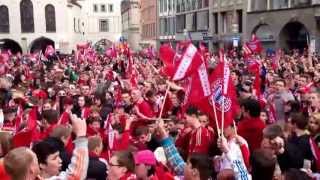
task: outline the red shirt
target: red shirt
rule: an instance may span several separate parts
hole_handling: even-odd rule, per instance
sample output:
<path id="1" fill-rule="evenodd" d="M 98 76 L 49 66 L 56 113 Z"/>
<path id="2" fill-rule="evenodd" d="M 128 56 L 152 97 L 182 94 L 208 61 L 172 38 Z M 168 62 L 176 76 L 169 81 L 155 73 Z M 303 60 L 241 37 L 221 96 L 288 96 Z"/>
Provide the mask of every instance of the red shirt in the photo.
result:
<path id="1" fill-rule="evenodd" d="M 149 103 L 144 100 L 140 102 L 135 103 L 137 104 L 136 105 L 138 108 L 139 112 L 143 114 L 145 116 L 150 118 L 155 116 L 155 114 L 152 107 L 151 107 Z"/>
<path id="2" fill-rule="evenodd" d="M 263 137 L 263 133 L 262 132 L 265 127 L 265 123 L 259 118 L 248 118 L 239 122 L 237 132 L 238 130 L 238 134 L 244 138 L 248 143 L 251 152 L 255 150 L 256 149 L 260 148 L 261 142 Z"/>
<path id="3" fill-rule="evenodd" d="M 210 130 L 205 127 L 200 127 L 198 128 L 193 130 L 191 133 L 190 141 L 189 146 L 189 150 L 188 154 L 190 155 L 194 153 L 204 154 L 208 154 L 210 146 L 213 142 L 214 138 L 214 134 L 213 131 Z"/>

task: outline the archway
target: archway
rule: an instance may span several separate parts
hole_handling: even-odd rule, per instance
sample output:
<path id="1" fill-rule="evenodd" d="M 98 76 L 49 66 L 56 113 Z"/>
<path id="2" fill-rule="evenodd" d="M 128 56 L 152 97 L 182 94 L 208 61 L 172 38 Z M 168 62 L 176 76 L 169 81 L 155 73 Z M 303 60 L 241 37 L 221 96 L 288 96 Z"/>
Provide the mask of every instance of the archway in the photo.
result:
<path id="1" fill-rule="evenodd" d="M 48 45 L 52 45 L 54 48 L 55 44 L 54 41 L 48 38 L 44 37 L 39 37 L 41 38 L 36 39 L 31 43 L 30 47 L 30 51 L 31 53 L 36 52 L 42 50 L 43 54 L 44 53 Z"/>
<path id="2" fill-rule="evenodd" d="M 13 54 L 15 54 L 19 52 L 22 53 L 22 49 L 20 45 L 16 41 L 9 39 L 1 39 L 0 42 L 0 49 L 6 50 L 10 50 Z"/>
<path id="3" fill-rule="evenodd" d="M 279 37 L 280 43 L 280 47 L 286 50 L 298 49 L 301 51 L 308 46 L 309 33 L 305 26 L 301 23 L 296 21 L 294 22 L 290 22 L 286 24 L 280 32 Z"/>
<path id="4" fill-rule="evenodd" d="M 253 29 L 252 34 L 255 34 L 260 40 L 262 44 L 264 49 L 268 49 L 269 48 L 273 49 L 275 45 L 275 41 L 274 32 L 272 30 L 271 26 L 268 24 L 263 23 L 265 24 L 260 24 L 258 25 Z"/>

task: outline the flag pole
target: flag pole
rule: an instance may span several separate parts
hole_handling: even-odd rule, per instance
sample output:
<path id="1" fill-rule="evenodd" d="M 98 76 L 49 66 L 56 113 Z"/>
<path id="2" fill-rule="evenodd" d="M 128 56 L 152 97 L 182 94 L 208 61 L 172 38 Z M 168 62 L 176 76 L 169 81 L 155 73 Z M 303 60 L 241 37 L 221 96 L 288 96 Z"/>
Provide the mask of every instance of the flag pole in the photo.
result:
<path id="1" fill-rule="evenodd" d="M 221 131 L 220 130 L 218 121 L 217 116 L 216 108 L 214 100 L 212 100 L 212 105 L 214 113 L 214 117 L 216 126 L 217 127 L 218 137 L 222 136 L 221 135 Z"/>
<path id="2" fill-rule="evenodd" d="M 160 120 L 162 116 L 163 111 L 166 99 L 171 86 L 170 85 L 169 83 L 168 86 L 166 90 L 164 98 L 160 112 L 158 120 L 159 119 Z"/>

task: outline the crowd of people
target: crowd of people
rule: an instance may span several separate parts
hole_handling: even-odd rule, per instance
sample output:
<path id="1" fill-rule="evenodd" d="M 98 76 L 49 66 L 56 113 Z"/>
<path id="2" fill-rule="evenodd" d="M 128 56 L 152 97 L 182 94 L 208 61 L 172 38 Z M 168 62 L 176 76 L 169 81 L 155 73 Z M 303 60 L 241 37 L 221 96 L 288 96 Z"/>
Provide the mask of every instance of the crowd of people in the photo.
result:
<path id="1" fill-rule="evenodd" d="M 80 58 L 75 54 L 62 57 L 56 54 L 37 57 L 27 55 L 19 56 L 8 54 L 3 50 L 0 56 L 0 158 L 0 179 L 5 180 L 63 179 L 114 180 L 168 180 L 172 179 L 201 180 L 215 179 L 222 180 L 299 180 L 320 179 L 320 56 L 302 51 L 294 50 L 286 53 L 281 52 L 258 54 L 252 54 L 248 57 L 237 51 L 231 51 L 224 56 L 230 69 L 230 77 L 235 88 L 238 108 L 234 114 L 232 123 L 226 123 L 222 126 L 217 124 L 223 120 L 204 111 L 199 104 L 186 104 L 186 91 L 185 81 L 174 81 L 162 72 L 164 54 L 155 55 L 134 53 L 127 49 L 115 48 L 112 56 L 96 54 L 93 59 Z M 218 53 L 201 53 L 209 76 L 215 70 L 220 60 Z M 175 58 L 179 57 L 179 51 L 183 54 L 185 50 L 182 46 L 177 48 Z M 251 71 L 253 66 L 258 66 L 258 75 Z M 222 113 L 217 109 L 213 109 L 217 113 Z"/>

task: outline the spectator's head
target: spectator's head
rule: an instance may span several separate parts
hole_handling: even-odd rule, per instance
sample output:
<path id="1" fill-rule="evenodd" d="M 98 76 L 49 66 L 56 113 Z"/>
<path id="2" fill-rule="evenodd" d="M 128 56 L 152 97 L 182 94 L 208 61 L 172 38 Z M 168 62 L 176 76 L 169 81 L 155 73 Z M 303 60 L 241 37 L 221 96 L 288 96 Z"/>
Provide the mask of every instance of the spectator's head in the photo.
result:
<path id="1" fill-rule="evenodd" d="M 260 117 L 261 108 L 259 103 L 258 101 L 254 99 L 248 98 L 249 99 L 245 99 L 242 103 L 243 112 L 245 117 L 251 117 L 255 118 Z"/>
<path id="2" fill-rule="evenodd" d="M 54 146 L 48 142 L 46 141 L 42 141 L 36 144 L 32 147 L 32 151 L 36 154 L 38 161 L 42 177 L 47 178 L 58 175 L 61 169 L 62 165 L 62 161 L 59 155 L 59 150 Z"/>
<path id="3" fill-rule="evenodd" d="M 210 179 L 212 174 L 212 168 L 213 170 L 212 164 L 212 160 L 209 159 L 208 156 L 204 155 L 197 154 L 193 154 L 188 160 L 184 170 L 184 176 L 186 180 L 199 179 Z"/>
<path id="4" fill-rule="evenodd" d="M 320 104 L 320 93 L 319 93 L 315 91 L 311 92 L 308 96 L 308 100 L 310 103 L 311 107 L 318 108 L 319 108 Z"/>
<path id="5" fill-rule="evenodd" d="M 134 158 L 132 153 L 128 151 L 119 151 L 112 156 L 109 163 L 109 172 L 108 177 L 111 179 L 119 179 L 128 173 L 134 173 L 135 169 L 135 165 Z"/>
<path id="6" fill-rule="evenodd" d="M 260 114 L 260 119 L 265 123 L 267 123 L 269 120 L 269 116 L 267 111 L 266 110 L 262 110 Z"/>
<path id="7" fill-rule="evenodd" d="M 88 148 L 89 152 L 92 152 L 99 156 L 101 153 L 103 149 L 103 147 L 102 138 L 99 136 L 92 136 L 88 138 Z"/>
<path id="8" fill-rule="evenodd" d="M 6 171 L 13 180 L 24 180 L 35 179 L 40 173 L 39 165 L 38 162 L 37 157 L 34 152 L 33 152 L 29 149 L 25 147 L 20 147 L 12 150 L 8 152 L 9 153 L 5 156 L 3 161 L 4 165 Z"/>
<path id="9" fill-rule="evenodd" d="M 308 123 L 308 119 L 301 113 L 292 113 L 290 117 L 292 125 L 293 125 L 293 130 L 305 130 L 307 127 Z"/>
<path id="10" fill-rule="evenodd" d="M 275 169 L 276 163 L 276 157 L 270 149 L 259 149 L 255 151 L 254 151 L 251 157 L 250 158 L 251 169 L 252 179 L 255 180 L 272 180 Z"/>
<path id="11" fill-rule="evenodd" d="M 69 126 L 61 125 L 57 125 L 52 131 L 49 136 L 55 138 L 59 139 L 64 143 L 65 147 L 69 141 L 70 137 L 71 139 L 72 128 Z"/>
<path id="12" fill-rule="evenodd" d="M 101 126 L 101 122 L 99 117 L 97 117 L 89 116 L 87 120 L 88 126 L 93 130 L 96 132 L 99 132 Z"/>
<path id="13" fill-rule="evenodd" d="M 194 126 L 198 123 L 199 123 L 198 117 L 200 113 L 198 109 L 196 108 L 197 107 L 189 106 L 186 111 L 186 116 L 185 114 L 186 120 L 186 124 L 190 126 Z"/>
<path id="14" fill-rule="evenodd" d="M 311 114 L 308 124 L 309 130 L 313 136 L 314 135 L 315 135 L 319 133 L 320 131 L 320 113 L 315 113 Z"/>
<path id="15" fill-rule="evenodd" d="M 265 129 L 263 131 L 263 139 L 261 143 L 261 148 L 265 149 L 269 149 L 276 153 L 277 150 L 277 146 L 276 148 L 272 142 L 272 140 L 276 138 L 276 137 L 280 137 L 283 138 L 284 136 L 284 135 L 283 131 L 280 125 L 276 124 L 272 124 L 265 127 Z"/>
<path id="16" fill-rule="evenodd" d="M 279 79 L 275 81 L 275 88 L 277 92 L 284 92 L 286 89 L 286 83 L 283 79 Z"/>
<path id="17" fill-rule="evenodd" d="M 4 116 L 4 120 L 10 122 L 14 121 L 16 114 L 17 109 L 15 108 L 6 108 L 3 110 Z"/>
<path id="18" fill-rule="evenodd" d="M 89 96 L 90 94 L 90 87 L 87 85 L 82 85 L 81 88 L 81 94 L 85 96 Z"/>
<path id="19" fill-rule="evenodd" d="M 133 102 L 135 102 L 139 101 L 142 97 L 141 91 L 137 89 L 136 89 L 132 91 L 131 94 L 131 95 Z"/>
<path id="20" fill-rule="evenodd" d="M 231 169 L 225 169 L 221 171 L 220 171 L 217 176 L 217 180 L 236 180 L 236 176 L 234 171 Z"/>
<path id="21" fill-rule="evenodd" d="M 150 135 L 149 128 L 145 126 L 141 126 L 137 128 L 135 132 L 136 137 L 139 142 L 143 144 L 146 144 L 150 139 Z"/>
<path id="22" fill-rule="evenodd" d="M 141 150 L 143 151 L 139 151 L 134 154 L 135 166 L 135 174 L 137 175 L 138 179 L 147 179 L 147 178 L 155 173 L 156 158 L 152 151 L 148 150 Z"/>
<path id="23" fill-rule="evenodd" d="M 49 98 L 48 100 L 45 100 L 43 104 L 43 109 L 42 107 L 43 111 L 44 111 L 53 109 L 52 108 L 52 102 Z"/>
<path id="24" fill-rule="evenodd" d="M 313 179 L 309 176 L 308 175 L 308 174 L 300 170 L 296 169 L 291 169 L 287 170 L 284 174 L 284 180 L 311 180 Z"/>
<path id="25" fill-rule="evenodd" d="M 200 113 L 199 117 L 199 121 L 203 127 L 204 127 L 208 126 L 209 122 L 209 119 L 207 115 L 202 113 Z"/>
<path id="26" fill-rule="evenodd" d="M 10 133 L 6 132 L 0 132 L 0 157 L 3 157 L 4 156 L 11 150 L 12 146 L 12 135 Z"/>
<path id="27" fill-rule="evenodd" d="M 85 108 L 87 101 L 86 103 L 86 99 L 85 96 L 79 96 L 78 99 L 78 103 L 79 107 L 83 108 L 84 106 Z"/>
<path id="28" fill-rule="evenodd" d="M 42 120 L 44 127 L 48 127 L 48 126 L 56 124 L 58 121 L 58 112 L 55 110 L 51 110 L 53 109 L 49 110 L 43 111 L 42 116 Z"/>

